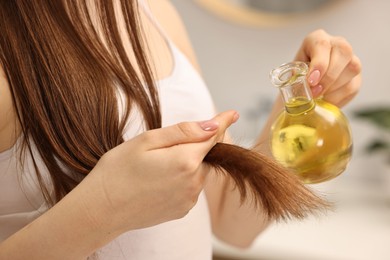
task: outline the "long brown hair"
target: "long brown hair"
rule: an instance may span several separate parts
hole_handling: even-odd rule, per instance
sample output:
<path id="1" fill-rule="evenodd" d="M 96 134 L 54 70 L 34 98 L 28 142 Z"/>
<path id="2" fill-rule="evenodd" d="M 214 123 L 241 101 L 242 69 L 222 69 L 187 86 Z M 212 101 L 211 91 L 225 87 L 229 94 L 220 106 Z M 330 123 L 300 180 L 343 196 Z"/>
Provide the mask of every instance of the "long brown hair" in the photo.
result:
<path id="1" fill-rule="evenodd" d="M 41 187 L 47 201 L 52 204 L 58 201 L 76 186 L 95 165 L 101 156 L 107 151 L 121 143 L 125 123 L 132 107 L 138 106 L 143 115 L 146 130 L 161 127 L 161 119 L 158 98 L 151 70 L 145 54 L 146 46 L 140 27 L 137 0 L 117 1 L 96 0 L 92 1 L 78 0 L 44 0 L 38 1 L 14 0 L 12 1 L 0 1 L 0 59 L 10 86 L 14 104 L 24 137 L 23 142 L 25 150 L 32 155 L 32 143 L 36 146 L 50 174 L 54 191 L 54 198 L 50 194 L 50 190 L 43 179 L 35 162 L 35 167 Z M 264 209 L 270 218 L 302 217 L 320 207 L 326 207 L 327 203 L 313 193 L 288 171 L 264 155 L 232 145 L 217 144 L 206 157 L 204 161 L 230 175 L 237 185 L 244 200 L 249 189 L 254 195 L 255 202 Z M 122 14 L 128 37 L 133 49 L 137 64 L 132 64 L 124 47 L 118 23 L 118 9 Z M 123 115 L 119 115 L 116 94 L 119 88 L 125 94 L 127 105 Z M 135 70 L 136 65 L 140 68 L 140 74 Z M 95 14 L 91 15 L 93 9 Z"/>
<path id="2" fill-rule="evenodd" d="M 120 1 L 129 39 L 132 45 L 136 59 L 142 73 L 140 78 L 128 58 L 119 31 L 116 12 L 115 1 L 96 0 L 87 2 L 72 0 L 46 0 L 38 1 L 16 0 L 14 1 L 0 1 L 0 44 L 1 62 L 9 83 L 18 118 L 21 124 L 25 145 L 31 153 L 31 140 L 36 146 L 51 176 L 55 194 L 53 201 L 40 175 L 39 170 L 35 167 L 46 199 L 52 203 L 59 200 L 75 186 L 90 171 L 105 152 L 121 143 L 125 121 L 132 105 L 137 105 L 142 113 L 148 129 L 161 127 L 161 121 L 158 100 L 151 71 L 146 60 L 137 13 L 136 1 Z M 128 104 L 124 115 L 119 115 L 116 98 L 116 88 L 120 88 L 127 98 Z M 94 21 L 97 17 L 101 28 L 99 33 Z M 91 7 L 96 13 L 95 17 L 91 17 Z M 146 82 L 147 90 L 140 82 Z"/>

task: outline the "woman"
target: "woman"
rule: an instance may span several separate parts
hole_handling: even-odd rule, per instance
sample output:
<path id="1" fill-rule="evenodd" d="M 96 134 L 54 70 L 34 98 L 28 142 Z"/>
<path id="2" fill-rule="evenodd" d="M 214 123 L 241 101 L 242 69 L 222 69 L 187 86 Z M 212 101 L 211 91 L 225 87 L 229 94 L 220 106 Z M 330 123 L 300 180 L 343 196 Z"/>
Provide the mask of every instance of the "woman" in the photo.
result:
<path id="1" fill-rule="evenodd" d="M 228 175 L 215 175 L 215 169 L 202 161 L 216 142 L 229 142 L 229 138 L 223 134 L 239 117 L 235 111 L 229 111 L 216 115 L 207 89 L 197 72 L 198 67 L 184 28 L 174 8 L 165 0 L 97 1 L 36 1 L 16 0 L 0 2 L 1 58 L 0 109 L 0 259 L 83 259 L 92 256 L 102 259 L 211 259 L 211 233 L 234 246 L 247 247 L 270 221 L 260 210 L 255 210 L 251 202 L 251 193 L 242 203 L 239 189 L 235 189 Z M 325 99 L 339 106 L 346 105 L 356 94 L 360 86 L 360 62 L 347 41 L 318 30 L 305 37 L 295 60 L 310 61 L 309 81 L 314 95 L 323 95 Z M 268 122 L 271 122 L 282 104 L 278 100 Z M 263 140 L 270 127 L 268 123 L 259 140 Z"/>

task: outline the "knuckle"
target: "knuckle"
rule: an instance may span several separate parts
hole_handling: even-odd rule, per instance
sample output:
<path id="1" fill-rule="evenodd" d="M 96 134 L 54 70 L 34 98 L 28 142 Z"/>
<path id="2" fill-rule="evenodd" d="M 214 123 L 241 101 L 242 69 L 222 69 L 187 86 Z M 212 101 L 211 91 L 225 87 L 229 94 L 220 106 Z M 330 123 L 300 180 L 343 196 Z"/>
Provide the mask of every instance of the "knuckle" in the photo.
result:
<path id="1" fill-rule="evenodd" d="M 323 36 L 328 36 L 328 34 L 324 29 L 320 28 L 321 29 L 318 29 L 313 32 L 313 35 L 320 36 L 325 37 Z"/>
<path id="2" fill-rule="evenodd" d="M 325 30 L 320 28 L 321 29 L 317 29 L 308 34 L 306 38 L 311 38 L 315 39 L 320 37 L 321 38 L 327 37 L 328 35 Z"/>
<path id="3" fill-rule="evenodd" d="M 359 90 L 360 89 L 359 84 L 354 84 L 354 82 L 350 82 L 350 83 L 345 85 L 344 90 L 346 94 L 344 95 L 348 97 L 353 96 L 357 94 Z"/>
<path id="4" fill-rule="evenodd" d="M 100 157 L 99 162 L 98 160 L 99 165 L 110 165 L 108 164 L 116 159 L 116 155 L 114 151 L 112 150 L 114 149 L 110 150 L 105 153 Z"/>
<path id="5" fill-rule="evenodd" d="M 319 40 L 318 38 L 315 42 L 315 45 L 322 48 L 330 49 L 332 47 L 330 41 L 328 39 L 320 38 Z"/>
<path id="6" fill-rule="evenodd" d="M 346 96 L 350 96 L 354 94 L 355 92 L 356 94 L 356 87 L 352 84 L 348 84 L 344 87 L 345 95 Z"/>
<path id="7" fill-rule="evenodd" d="M 199 168 L 201 161 L 194 156 L 184 156 L 183 154 L 184 158 L 180 159 L 179 160 L 178 168 L 179 172 L 186 174 L 192 175 L 195 171 Z"/>
<path id="8" fill-rule="evenodd" d="M 176 126 L 181 134 L 182 134 L 187 137 L 191 137 L 193 134 L 192 128 L 191 127 L 189 123 L 187 122 L 182 122 L 176 125 Z"/>
<path id="9" fill-rule="evenodd" d="M 348 69 L 354 74 L 357 75 L 361 73 L 362 69 L 362 65 L 360 59 L 356 56 L 354 56 L 351 61 L 348 65 Z"/>
<path id="10" fill-rule="evenodd" d="M 322 81 L 326 82 L 324 83 L 329 85 L 331 84 L 337 80 L 338 76 L 339 75 L 335 75 L 337 74 L 330 72 L 326 72 L 328 73 L 324 76 L 324 80 Z"/>
<path id="11" fill-rule="evenodd" d="M 353 54 L 353 50 L 352 47 L 348 41 L 345 38 L 341 37 L 335 37 L 335 45 L 336 45 L 339 52 L 343 55 L 347 56 L 351 56 L 351 58 Z"/>
<path id="12" fill-rule="evenodd" d="M 155 139 L 154 135 L 152 131 L 147 131 L 141 134 L 136 137 L 141 143 L 152 143 L 156 140 L 153 139 Z"/>

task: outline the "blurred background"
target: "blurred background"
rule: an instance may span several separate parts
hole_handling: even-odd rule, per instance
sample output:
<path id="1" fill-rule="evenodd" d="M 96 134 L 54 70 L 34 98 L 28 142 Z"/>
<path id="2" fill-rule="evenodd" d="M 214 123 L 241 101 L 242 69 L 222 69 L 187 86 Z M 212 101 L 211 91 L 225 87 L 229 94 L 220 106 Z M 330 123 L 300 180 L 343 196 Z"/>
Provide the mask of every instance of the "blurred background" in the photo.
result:
<path id="1" fill-rule="evenodd" d="M 171 0 L 179 11 L 186 25 L 206 81 L 214 98 L 218 110 L 235 109 L 241 114 L 240 120 L 231 130 L 234 139 L 243 146 L 250 144 L 262 127 L 277 92 L 271 85 L 268 76 L 271 69 L 285 62 L 292 60 L 305 35 L 318 28 L 322 28 L 334 35 L 341 35 L 350 42 L 363 63 L 363 86 L 359 95 L 349 104 L 343 110 L 350 120 L 354 137 L 354 155 L 349 167 L 344 174 L 329 182 L 311 186 L 335 203 L 335 210 L 323 216 L 312 218 L 299 222 L 278 223 L 271 227 L 259 237 L 249 250 L 238 250 L 230 247 L 215 239 L 215 259 L 334 260 L 390 260 L 390 147 L 390 118 L 389 114 L 390 98 L 390 1 L 384 0 L 212 0 Z M 365 117 L 356 117 L 357 111 Z M 373 109 L 380 109 L 371 113 Z"/>

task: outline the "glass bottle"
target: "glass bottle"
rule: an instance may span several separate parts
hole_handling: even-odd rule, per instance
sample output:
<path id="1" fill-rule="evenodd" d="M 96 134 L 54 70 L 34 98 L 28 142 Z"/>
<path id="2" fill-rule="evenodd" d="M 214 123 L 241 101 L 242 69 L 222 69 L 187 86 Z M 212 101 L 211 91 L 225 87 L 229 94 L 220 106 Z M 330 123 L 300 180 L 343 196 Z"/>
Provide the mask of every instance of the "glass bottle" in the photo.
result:
<path id="1" fill-rule="evenodd" d="M 350 160 L 352 153 L 352 139 L 350 127 L 347 119 L 341 111 L 335 106 L 326 102 L 320 98 L 318 99 L 313 99 L 307 81 L 308 64 L 303 62 L 293 62 L 284 64 L 270 72 L 271 82 L 280 90 L 284 103 L 284 109 L 277 118 L 271 129 L 271 150 L 275 159 L 285 166 L 291 169 L 301 178 L 304 183 L 317 183 L 329 180 L 341 174 L 345 169 Z"/>

